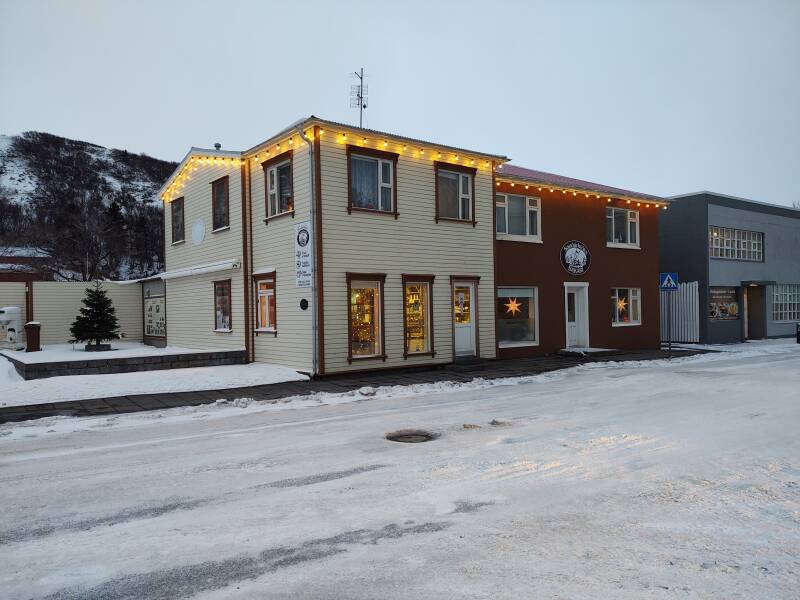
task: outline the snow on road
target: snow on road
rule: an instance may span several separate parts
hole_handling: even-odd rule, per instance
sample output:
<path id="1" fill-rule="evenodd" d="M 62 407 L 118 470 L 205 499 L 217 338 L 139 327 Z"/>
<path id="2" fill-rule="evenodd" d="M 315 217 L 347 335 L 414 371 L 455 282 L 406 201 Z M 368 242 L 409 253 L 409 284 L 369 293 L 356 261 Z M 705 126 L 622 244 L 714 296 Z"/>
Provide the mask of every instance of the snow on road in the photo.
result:
<path id="1" fill-rule="evenodd" d="M 7 598 L 587 598 L 797 598 L 800 575 L 800 346 L 782 341 L 738 346 L 728 353 L 649 363 L 592 365 L 513 385 L 478 385 L 446 391 L 420 388 L 413 394 L 394 389 L 301 410 L 267 410 L 257 403 L 96 419 L 55 419 L 0 427 L 0 589 Z M 441 435 L 425 444 L 399 444 L 384 440 L 387 431 L 422 426 Z"/>

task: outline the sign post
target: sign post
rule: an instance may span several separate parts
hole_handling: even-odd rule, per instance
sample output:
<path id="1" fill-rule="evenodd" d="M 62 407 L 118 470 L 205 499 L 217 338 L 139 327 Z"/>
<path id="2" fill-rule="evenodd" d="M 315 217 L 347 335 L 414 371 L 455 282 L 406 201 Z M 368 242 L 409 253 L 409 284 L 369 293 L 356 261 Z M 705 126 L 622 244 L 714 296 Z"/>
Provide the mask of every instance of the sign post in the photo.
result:
<path id="1" fill-rule="evenodd" d="M 662 291 L 674 292 L 679 289 L 678 282 L 678 276 L 677 272 L 667 272 L 659 274 L 659 289 Z M 672 304 L 671 297 L 668 296 L 667 306 L 668 318 L 667 326 L 668 346 L 668 356 L 672 358 Z"/>

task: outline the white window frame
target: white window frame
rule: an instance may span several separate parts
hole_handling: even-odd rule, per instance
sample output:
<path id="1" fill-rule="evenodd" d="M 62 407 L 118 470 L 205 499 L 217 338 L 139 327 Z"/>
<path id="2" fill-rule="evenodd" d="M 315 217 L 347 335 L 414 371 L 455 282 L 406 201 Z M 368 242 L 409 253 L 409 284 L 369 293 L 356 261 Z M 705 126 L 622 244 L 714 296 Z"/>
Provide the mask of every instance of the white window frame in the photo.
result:
<path id="1" fill-rule="evenodd" d="M 641 249 L 640 221 L 639 216 L 639 211 L 622 207 L 606 206 L 606 220 L 610 219 L 607 211 L 612 210 L 611 219 L 613 223 L 614 211 L 626 211 L 626 239 L 630 239 L 630 229 L 631 223 L 635 223 L 636 239 L 636 243 L 624 242 L 616 242 L 606 239 L 606 246 L 612 248 L 616 248 Z"/>
<path id="2" fill-rule="evenodd" d="M 395 165 L 394 161 L 356 153 L 355 152 L 350 155 L 350 161 L 359 160 L 374 163 L 377 168 L 376 208 L 363 207 L 357 206 L 351 202 L 351 209 L 360 210 L 369 210 L 384 213 L 391 214 L 395 212 L 394 199 L 394 171 Z M 388 210 L 381 209 L 382 189 L 389 189 L 390 207 Z M 383 181 L 384 164 L 389 166 L 389 182 Z M 350 192 L 351 196 L 353 192 L 351 188 Z"/>
<path id="3" fill-rule="evenodd" d="M 764 232 L 709 225 L 709 258 L 753 262 L 764 262 Z"/>
<path id="4" fill-rule="evenodd" d="M 278 212 L 278 206 L 280 195 L 278 169 L 288 165 L 291 170 L 292 159 L 288 159 L 277 164 L 269 166 L 266 170 L 267 202 L 266 211 L 266 217 L 270 218 L 293 212 L 294 192 L 292 189 L 291 202 L 292 205 L 286 211 Z M 275 201 L 275 208 L 276 212 L 273 213 L 271 209 L 273 194 Z M 294 184 L 292 176 L 292 188 Z"/>
<path id="5" fill-rule="evenodd" d="M 614 287 L 610 289 L 612 293 L 611 297 L 618 303 L 619 295 L 619 290 L 627 290 L 629 302 L 632 307 L 634 300 L 635 300 L 638 306 L 638 321 L 621 322 L 617 321 L 617 312 L 615 309 L 612 321 L 612 327 L 622 327 L 641 326 L 642 322 L 642 311 L 641 288 L 631 288 L 622 286 L 624 287 Z M 633 314 L 633 310 L 629 309 L 629 314 Z"/>
<path id="6" fill-rule="evenodd" d="M 539 302 L 538 287 L 534 286 L 507 286 L 497 288 L 496 297 L 495 301 L 501 297 L 508 297 L 503 292 L 510 289 L 517 289 L 521 288 L 533 291 L 532 299 L 534 303 L 534 335 L 535 339 L 531 341 L 511 342 L 506 342 L 498 340 L 498 348 L 530 347 L 540 346 Z M 497 318 L 496 314 L 495 319 Z"/>
<path id="7" fill-rule="evenodd" d="M 519 194 L 496 194 L 495 211 L 499 208 L 503 208 L 505 217 L 505 232 L 497 231 L 498 220 L 496 223 L 496 238 L 501 240 L 518 241 L 533 243 L 542 243 L 541 214 L 541 198 L 534 196 L 526 196 Z M 525 219 L 526 235 L 508 233 L 508 196 L 515 196 L 525 198 L 526 208 Z M 530 212 L 536 213 L 537 235 L 530 234 Z"/>
<path id="8" fill-rule="evenodd" d="M 258 279 L 255 282 L 256 290 L 256 326 L 255 331 L 260 332 L 276 332 L 276 323 L 269 322 L 270 317 L 269 310 L 269 297 L 273 297 L 275 304 L 277 300 L 275 294 L 276 288 L 274 277 Z M 262 297 L 267 307 L 266 314 L 267 324 L 261 323 L 261 303 Z M 272 289 L 261 290 L 261 283 L 272 283 Z M 276 306 L 276 314 L 277 312 L 277 304 Z"/>
<path id="9" fill-rule="evenodd" d="M 773 292 L 773 322 L 782 323 L 792 323 L 800 321 L 800 284 L 775 284 Z"/>
<path id="10" fill-rule="evenodd" d="M 443 173 L 456 176 L 458 183 L 458 217 L 444 216 L 441 213 L 441 197 L 439 201 L 439 219 L 469 222 L 473 222 L 472 207 L 472 199 L 474 191 L 473 175 L 457 171 L 449 170 L 445 168 L 439 168 L 436 175 L 438 177 Z M 465 180 L 468 188 L 468 193 L 463 192 Z M 466 205 L 466 217 L 463 216 Z"/>

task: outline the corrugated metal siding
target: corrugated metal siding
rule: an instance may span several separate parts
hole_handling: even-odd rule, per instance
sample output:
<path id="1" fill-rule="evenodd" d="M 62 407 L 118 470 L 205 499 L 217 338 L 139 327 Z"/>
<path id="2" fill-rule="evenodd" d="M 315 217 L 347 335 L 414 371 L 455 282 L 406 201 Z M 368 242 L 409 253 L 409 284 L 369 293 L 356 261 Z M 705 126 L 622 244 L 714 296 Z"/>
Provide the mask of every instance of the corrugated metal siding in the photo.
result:
<path id="1" fill-rule="evenodd" d="M 166 301 L 167 341 L 168 345 L 200 349 L 237 349 L 244 348 L 244 313 L 242 275 L 240 268 L 230 270 L 173 279 L 166 281 Z M 231 280 L 232 332 L 215 332 L 214 295 L 214 281 Z"/>
<path id="2" fill-rule="evenodd" d="M 411 366 L 415 364 L 451 362 L 453 358 L 453 336 L 450 275 L 472 275 L 481 277 L 478 292 L 480 355 L 488 359 L 495 356 L 493 251 L 493 196 L 491 171 L 481 164 L 475 182 L 477 225 L 435 221 L 435 175 L 432 156 L 411 156 L 411 150 L 400 154 L 397 169 L 397 191 L 399 218 L 355 212 L 347 214 L 347 164 L 346 147 L 330 137 L 324 138 L 321 153 L 324 256 L 324 307 L 326 372 L 386 367 Z M 348 341 L 346 272 L 386 273 L 385 294 L 385 331 L 387 360 L 358 361 L 348 366 L 347 359 Z M 401 276 L 403 274 L 432 274 L 436 276 L 433 288 L 434 333 L 436 357 L 413 357 L 403 360 L 403 321 Z"/>
<path id="3" fill-rule="evenodd" d="M 79 312 L 86 289 L 94 286 L 93 282 L 33 282 L 33 306 L 34 320 L 41 322 L 41 340 L 42 344 L 66 343 L 71 337 L 69 329 Z M 103 286 L 113 303 L 120 327 L 120 332 L 126 340 L 137 341 L 142 340 L 142 309 L 141 288 L 139 284 L 122 285 L 112 282 L 104 282 Z"/>
<path id="4" fill-rule="evenodd" d="M 276 316 L 278 333 L 259 333 L 254 336 L 254 360 L 260 362 L 280 363 L 302 371 L 312 371 L 312 299 L 311 288 L 297 288 L 295 283 L 294 230 L 296 224 L 310 219 L 310 186 L 308 150 L 304 143 L 294 150 L 292 172 L 295 213 L 294 217 L 284 216 L 271 220 L 266 225 L 265 180 L 264 171 L 259 163 L 249 158 L 252 165 L 250 173 L 251 183 L 253 227 L 253 253 L 252 268 L 254 272 L 267 268 L 276 268 Z M 256 298 L 253 290 L 253 313 L 250 317 L 255 330 L 255 316 Z M 300 301 L 304 298 L 309 301 L 309 308 L 304 311 L 300 309 Z"/>
<path id="5" fill-rule="evenodd" d="M 698 282 L 692 282 L 680 283 L 677 291 L 660 291 L 661 337 L 661 341 L 669 341 L 669 313 L 671 309 L 671 338 L 673 342 L 694 343 L 699 342 L 699 289 Z"/>

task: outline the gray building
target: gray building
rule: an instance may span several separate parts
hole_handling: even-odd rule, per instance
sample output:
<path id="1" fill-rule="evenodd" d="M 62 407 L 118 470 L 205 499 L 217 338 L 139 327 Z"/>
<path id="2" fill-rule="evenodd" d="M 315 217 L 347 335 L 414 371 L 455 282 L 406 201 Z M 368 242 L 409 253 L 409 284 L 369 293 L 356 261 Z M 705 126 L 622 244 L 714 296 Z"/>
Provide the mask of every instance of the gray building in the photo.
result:
<path id="1" fill-rule="evenodd" d="M 800 210 L 706 192 L 673 197 L 669 210 L 660 213 L 660 271 L 676 271 L 681 282 L 697 281 L 699 292 L 699 338 L 701 343 L 727 343 L 753 339 L 794 336 L 800 316 Z"/>

